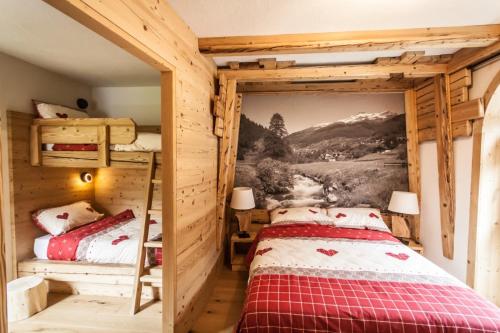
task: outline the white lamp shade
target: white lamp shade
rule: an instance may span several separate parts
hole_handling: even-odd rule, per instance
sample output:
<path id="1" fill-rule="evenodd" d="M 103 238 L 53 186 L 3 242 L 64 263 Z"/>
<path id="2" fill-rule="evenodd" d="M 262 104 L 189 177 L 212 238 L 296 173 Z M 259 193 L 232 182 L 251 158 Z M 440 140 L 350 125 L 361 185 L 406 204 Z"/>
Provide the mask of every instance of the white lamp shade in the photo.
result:
<path id="1" fill-rule="evenodd" d="M 248 187 L 237 187 L 233 189 L 231 201 L 231 208 L 238 210 L 247 210 L 255 208 L 255 203 L 252 188 Z"/>
<path id="2" fill-rule="evenodd" d="M 390 211 L 403 214 L 415 215 L 419 215 L 419 210 L 418 199 L 416 193 L 399 191 L 393 191 L 388 208 Z"/>

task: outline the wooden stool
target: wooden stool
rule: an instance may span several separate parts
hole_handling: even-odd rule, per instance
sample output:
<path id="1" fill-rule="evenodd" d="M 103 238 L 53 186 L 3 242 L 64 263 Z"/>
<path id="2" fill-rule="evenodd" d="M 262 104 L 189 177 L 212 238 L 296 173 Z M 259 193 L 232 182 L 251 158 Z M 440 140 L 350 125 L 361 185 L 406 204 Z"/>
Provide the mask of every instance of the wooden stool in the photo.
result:
<path id="1" fill-rule="evenodd" d="M 27 276 L 12 281 L 7 284 L 7 303 L 8 321 L 16 321 L 28 318 L 34 314 L 43 310 L 47 307 L 47 301 L 48 287 L 43 278 L 39 276 Z"/>

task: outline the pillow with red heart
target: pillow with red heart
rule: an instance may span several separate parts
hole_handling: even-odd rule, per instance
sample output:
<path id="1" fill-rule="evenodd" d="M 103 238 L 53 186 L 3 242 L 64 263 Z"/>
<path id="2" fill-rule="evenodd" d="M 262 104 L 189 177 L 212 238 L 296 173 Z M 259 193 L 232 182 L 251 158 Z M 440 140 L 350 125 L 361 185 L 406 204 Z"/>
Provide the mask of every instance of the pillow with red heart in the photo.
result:
<path id="1" fill-rule="evenodd" d="M 51 118 L 58 118 L 62 119 L 71 118 L 87 118 L 90 116 L 86 112 L 61 105 L 45 103 L 44 102 L 34 101 L 35 107 L 39 117 L 46 119 Z"/>
<path id="2" fill-rule="evenodd" d="M 32 214 L 32 220 L 40 229 L 55 236 L 58 236 L 78 227 L 95 221 L 101 218 L 103 215 L 94 209 L 88 201 L 80 201 L 68 205 L 39 210 Z"/>
<path id="3" fill-rule="evenodd" d="M 270 215 L 272 224 L 280 224 L 303 223 L 307 223 L 316 224 L 321 222 L 326 223 L 333 220 L 327 216 L 325 210 L 321 208 L 313 207 L 295 207 L 293 208 L 278 208 L 273 210 Z"/>
<path id="4" fill-rule="evenodd" d="M 336 207 L 327 209 L 327 215 L 334 220 L 335 227 L 338 227 L 360 229 L 367 229 L 390 232 L 390 230 L 385 223 L 379 210 L 374 208 L 342 208 Z"/>

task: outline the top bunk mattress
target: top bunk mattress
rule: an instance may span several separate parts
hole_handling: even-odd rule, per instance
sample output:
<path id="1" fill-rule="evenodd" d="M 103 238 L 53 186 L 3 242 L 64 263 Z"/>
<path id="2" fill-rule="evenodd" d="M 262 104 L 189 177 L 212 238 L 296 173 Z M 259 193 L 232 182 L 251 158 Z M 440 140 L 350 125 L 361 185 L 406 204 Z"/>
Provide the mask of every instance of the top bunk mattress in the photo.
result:
<path id="1" fill-rule="evenodd" d="M 119 214 L 111 217 L 107 217 L 100 220 L 81 227 L 59 236 L 45 235 L 35 239 L 34 248 L 35 258 L 49 260 L 80 261 L 85 262 L 107 264 L 135 264 L 137 259 L 140 230 L 140 221 L 135 218 L 131 210 L 127 210 Z M 162 224 L 154 220 L 150 221 L 148 240 L 156 240 L 161 239 L 162 228 Z M 161 249 L 148 249 L 148 261 L 150 265 L 157 264 L 161 264 Z"/>
<path id="2" fill-rule="evenodd" d="M 137 138 L 133 143 L 129 144 L 120 144 L 110 145 L 110 150 L 114 151 L 129 152 L 161 152 L 161 134 L 157 133 L 139 132 L 137 134 Z M 93 144 L 45 144 L 45 151 L 97 151 L 97 145 Z"/>

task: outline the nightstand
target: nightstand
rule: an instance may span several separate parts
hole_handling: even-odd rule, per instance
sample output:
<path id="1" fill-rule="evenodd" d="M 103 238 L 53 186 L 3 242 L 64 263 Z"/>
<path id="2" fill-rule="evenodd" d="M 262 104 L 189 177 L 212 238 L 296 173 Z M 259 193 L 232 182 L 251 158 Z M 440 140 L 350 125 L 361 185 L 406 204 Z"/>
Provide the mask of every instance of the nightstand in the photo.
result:
<path id="1" fill-rule="evenodd" d="M 422 244 L 418 243 L 417 242 L 413 240 L 409 240 L 409 243 L 406 245 L 416 252 L 422 255 L 424 254 L 424 248 Z"/>
<path id="2" fill-rule="evenodd" d="M 232 271 L 246 271 L 247 267 L 245 261 L 246 256 L 256 236 L 256 232 L 248 232 L 251 237 L 245 238 L 239 238 L 237 233 L 233 233 L 231 237 L 230 248 L 230 253 L 231 265 Z"/>

